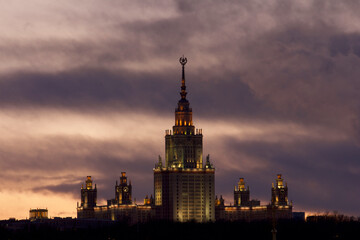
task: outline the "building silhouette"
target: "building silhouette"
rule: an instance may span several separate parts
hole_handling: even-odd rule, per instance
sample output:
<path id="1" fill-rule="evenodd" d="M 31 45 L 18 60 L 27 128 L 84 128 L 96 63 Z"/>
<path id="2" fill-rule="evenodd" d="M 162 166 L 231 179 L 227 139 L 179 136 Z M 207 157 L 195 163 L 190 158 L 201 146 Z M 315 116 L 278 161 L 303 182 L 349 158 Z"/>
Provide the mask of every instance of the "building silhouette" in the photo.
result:
<path id="1" fill-rule="evenodd" d="M 118 220 L 126 220 L 132 223 L 145 222 L 155 219 L 184 222 L 188 221 L 205 222 L 220 220 L 230 221 L 243 220 L 247 221 L 277 218 L 292 218 L 292 206 L 288 201 L 288 192 L 286 183 L 284 187 L 282 176 L 278 175 L 275 185 L 273 184 L 270 204 L 261 206 L 259 200 L 251 200 L 249 187 L 245 187 L 244 178 L 240 178 L 238 185 L 234 190 L 234 206 L 226 206 L 222 197 L 215 196 L 215 169 L 211 163 L 209 154 L 203 163 L 203 137 L 202 130 L 194 127 L 192 116 L 192 109 L 186 97 L 185 66 L 187 60 L 184 56 L 179 59 L 182 69 L 180 99 L 175 110 L 175 122 L 172 130 L 165 130 L 165 164 L 160 155 L 154 169 L 154 194 L 144 199 L 144 204 L 140 205 L 136 204 L 132 201 L 132 185 L 127 180 L 126 173 L 122 171 L 119 185 L 116 181 L 114 199 L 108 200 L 106 206 L 97 206 L 96 202 L 97 194 L 97 189 L 92 187 L 92 178 L 88 176 L 86 182 L 86 188 L 81 188 L 81 202 L 77 209 L 77 217 L 83 219 L 88 218 Z"/>

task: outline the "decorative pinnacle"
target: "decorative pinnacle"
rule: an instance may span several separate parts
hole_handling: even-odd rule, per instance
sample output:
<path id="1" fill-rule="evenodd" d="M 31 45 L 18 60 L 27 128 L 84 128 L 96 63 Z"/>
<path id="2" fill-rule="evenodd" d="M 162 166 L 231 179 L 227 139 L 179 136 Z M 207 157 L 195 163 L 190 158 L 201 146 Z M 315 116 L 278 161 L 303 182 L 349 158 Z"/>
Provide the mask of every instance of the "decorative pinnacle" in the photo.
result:
<path id="1" fill-rule="evenodd" d="M 181 57 L 180 57 L 179 61 L 182 66 L 182 83 L 181 90 L 180 94 L 182 99 L 185 99 L 187 94 L 186 92 L 185 77 L 185 67 L 184 67 L 187 62 L 187 58 L 183 56 Z"/>

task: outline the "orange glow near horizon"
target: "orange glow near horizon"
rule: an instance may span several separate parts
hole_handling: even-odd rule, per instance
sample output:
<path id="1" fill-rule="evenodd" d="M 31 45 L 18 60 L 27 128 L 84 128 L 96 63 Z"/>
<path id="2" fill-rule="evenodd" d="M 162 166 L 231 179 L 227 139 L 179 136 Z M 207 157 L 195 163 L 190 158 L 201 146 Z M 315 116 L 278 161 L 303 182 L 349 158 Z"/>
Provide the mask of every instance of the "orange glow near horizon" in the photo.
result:
<path id="1" fill-rule="evenodd" d="M 28 192 L 2 191 L 0 193 L 0 202 L 1 206 L 7 206 L 5 207 L 1 207 L 1 211 L 0 220 L 12 218 L 21 219 L 27 219 L 29 215 L 29 209 L 39 208 L 48 209 L 48 214 L 49 218 L 58 217 L 76 217 L 76 202 L 81 200 L 76 200 L 70 195 L 48 194 Z"/>

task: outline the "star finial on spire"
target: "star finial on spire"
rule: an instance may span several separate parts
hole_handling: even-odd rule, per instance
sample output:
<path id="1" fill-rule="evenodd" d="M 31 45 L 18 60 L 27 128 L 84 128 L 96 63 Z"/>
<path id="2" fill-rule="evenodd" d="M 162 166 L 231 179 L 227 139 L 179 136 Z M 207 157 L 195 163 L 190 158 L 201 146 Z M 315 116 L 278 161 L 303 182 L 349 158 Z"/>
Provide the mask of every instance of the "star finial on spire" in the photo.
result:
<path id="1" fill-rule="evenodd" d="M 186 95 L 187 95 L 186 91 L 185 78 L 185 67 L 184 67 L 187 62 L 187 58 L 183 56 L 181 57 L 180 57 L 179 61 L 182 66 L 182 81 L 181 92 L 180 94 L 182 99 L 186 99 Z"/>
<path id="2" fill-rule="evenodd" d="M 187 63 L 187 59 L 188 58 L 184 57 L 184 54 L 182 57 L 180 57 L 179 61 L 181 65 L 185 66 L 184 65 Z"/>

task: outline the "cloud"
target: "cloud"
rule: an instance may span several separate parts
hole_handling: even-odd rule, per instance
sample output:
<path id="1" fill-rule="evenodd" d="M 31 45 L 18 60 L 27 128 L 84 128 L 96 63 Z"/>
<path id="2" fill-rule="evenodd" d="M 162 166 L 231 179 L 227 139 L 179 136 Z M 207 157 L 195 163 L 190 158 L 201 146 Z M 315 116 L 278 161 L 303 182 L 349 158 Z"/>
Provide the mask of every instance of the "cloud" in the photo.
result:
<path id="1" fill-rule="evenodd" d="M 270 186 L 276 174 L 281 171 L 288 182 L 294 205 L 314 210 L 324 208 L 358 214 L 355 203 L 359 198 L 355 187 L 350 184 L 355 181 L 360 168 L 356 161 L 359 156 L 359 84 L 360 54 L 359 3 L 355 1 L 235 1 L 225 1 L 220 4 L 216 1 L 161 1 L 156 4 L 139 1 L 97 1 L 77 2 L 63 1 L 51 4 L 38 0 L 35 5 L 13 0 L 2 13 L 0 84 L 1 127 L 0 166 L 3 170 L 2 180 L 9 187 L 24 192 L 61 195 L 67 193 L 75 197 L 84 178 L 92 174 L 99 189 L 99 198 L 103 200 L 113 197 L 113 186 L 120 172 L 126 170 L 134 185 L 135 195 L 139 198 L 152 192 L 152 168 L 158 154 L 163 154 L 163 130 L 172 127 L 174 110 L 179 97 L 181 70 L 177 59 L 184 54 L 190 60 L 186 66 L 186 80 L 189 100 L 193 109 L 195 125 L 204 129 L 204 153 L 210 153 L 217 169 L 217 192 L 228 197 L 241 174 L 252 188 L 253 196 L 262 200 L 269 199 Z M 336 197 L 339 193 L 348 197 L 340 201 Z"/>
<path id="2" fill-rule="evenodd" d="M 296 2 L 273 1 L 256 9 L 257 2 L 251 3 L 245 1 L 240 4 L 229 2 L 220 6 L 210 1 L 205 4 L 178 3 L 178 12 L 167 17 L 150 20 L 141 18 L 133 21 L 117 21 L 114 16 L 107 20 L 111 22 L 106 30 L 110 36 L 105 40 L 99 35 L 71 40 L 71 39 L 30 40 L 26 43 L 11 45 L 12 39 L 3 43 L 3 51 L 11 51 L 4 56 L 21 60 L 39 53 L 40 65 L 35 68 L 39 71 L 24 71 L 2 76 L 3 104 L 19 101 L 21 105 L 32 104 L 40 105 L 90 108 L 96 105 L 102 108 L 119 108 L 128 107 L 156 110 L 173 108 L 177 98 L 173 97 L 178 90 L 180 71 L 177 59 L 180 54 L 188 52 L 190 62 L 187 66 L 187 74 L 190 102 L 198 105 L 198 114 L 203 114 L 227 116 L 242 116 L 291 119 L 295 121 L 312 122 L 317 121 L 323 124 L 339 125 L 339 121 L 333 121 L 338 114 L 344 116 L 339 126 L 350 132 L 353 119 L 358 117 L 352 112 L 359 107 L 355 100 L 358 96 L 357 66 L 356 53 L 358 37 L 356 33 L 344 32 L 342 25 L 333 25 L 326 13 L 342 9 L 348 14 L 352 14 L 352 7 L 345 4 L 318 4 L 308 1 L 303 4 Z M 50 65 L 60 59 L 60 70 L 53 72 Z M 166 99 L 173 99 L 174 105 L 165 105 Z M 110 29 L 121 31 L 119 35 L 110 33 Z M 41 54 L 52 56 L 56 61 L 51 61 Z M 12 51 L 22 52 L 22 59 L 18 54 L 11 54 Z M 343 49 L 350 49 L 346 55 Z M 340 18 L 338 13 L 333 18 Z"/>
<path id="3" fill-rule="evenodd" d="M 144 177 L 148 178 L 152 176 L 152 168 L 156 158 L 157 148 L 155 149 L 156 153 L 150 152 L 147 148 L 137 147 L 143 145 L 142 140 L 135 141 L 105 141 L 78 136 L 64 137 L 43 137 L 40 139 L 32 139 L 31 144 L 25 140 L 19 141 L 19 139 L 14 141 L 14 146 L 10 148 L 10 144 L 4 145 L 0 148 L 1 156 L 0 164 L 3 171 L 1 180 L 5 185 L 2 191 L 11 191 L 15 189 L 19 192 L 30 191 L 35 193 L 58 195 L 64 194 L 68 195 L 72 195 L 75 199 L 79 198 L 80 188 L 88 175 L 92 176 L 99 189 L 99 199 L 109 199 L 113 197 L 113 187 L 121 172 L 124 171 L 128 172 L 130 178 L 135 184 L 134 196 L 142 196 L 144 192 L 151 193 L 152 186 L 149 180 L 144 181 Z M 140 187 L 141 184 L 146 186 L 146 189 Z M 138 191 L 137 186 L 142 190 Z"/>

